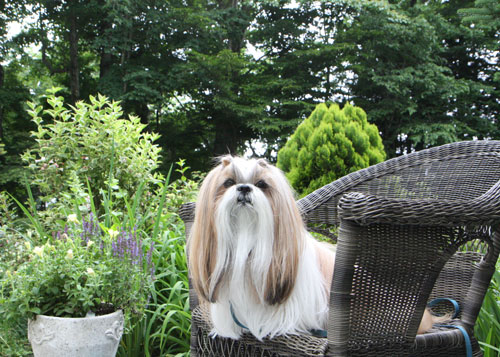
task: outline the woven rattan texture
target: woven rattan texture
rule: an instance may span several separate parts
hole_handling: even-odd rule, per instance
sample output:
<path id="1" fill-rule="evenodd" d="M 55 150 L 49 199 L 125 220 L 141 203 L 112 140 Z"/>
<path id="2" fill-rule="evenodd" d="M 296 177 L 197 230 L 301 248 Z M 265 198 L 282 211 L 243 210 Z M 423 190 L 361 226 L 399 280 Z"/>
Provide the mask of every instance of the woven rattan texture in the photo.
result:
<path id="1" fill-rule="evenodd" d="M 410 353 L 410 357 L 439 357 L 466 356 L 466 352 L 462 333 L 457 329 L 446 327 L 435 327 L 424 335 L 417 335 L 415 343 L 412 347 Z M 471 333 L 470 335 L 473 353 L 473 357 L 479 357 L 483 356 L 482 352 L 476 339 Z M 456 320 L 453 324 L 457 324 Z"/>
<path id="2" fill-rule="evenodd" d="M 416 200 L 421 199 L 442 200 L 469 200 L 479 197 L 491 188 L 500 179 L 500 141 L 471 141 L 450 144 L 426 150 L 395 158 L 371 167 L 355 172 L 321 188 L 300 200 L 298 204 L 305 218 L 309 222 L 331 224 L 339 224 L 337 206 L 341 197 L 349 192 L 356 192 L 375 196 L 380 199 L 407 199 Z"/>
<path id="3" fill-rule="evenodd" d="M 192 324 L 196 331 L 192 331 L 192 338 L 196 339 L 191 344 L 196 346 L 192 354 L 200 356 L 207 356 L 218 357 L 222 356 L 241 357 L 251 357 L 258 356 L 267 357 L 290 356 L 324 356 L 328 341 L 324 338 L 318 338 L 306 335 L 292 335 L 287 337 L 281 336 L 271 340 L 267 339 L 260 341 L 248 334 L 244 335 L 240 340 L 235 340 L 217 337 L 213 338 L 208 335 L 212 328 L 210 320 L 208 308 L 205 304 L 200 304 L 192 313 Z"/>
<path id="4" fill-rule="evenodd" d="M 475 268 L 481 259 L 483 255 L 477 252 L 459 252 L 451 257 L 442 270 L 430 295 L 429 302 L 437 298 L 448 298 L 453 299 L 460 305 L 460 310 L 457 317 L 460 318 L 466 297 L 469 290 Z M 443 302 L 433 307 L 432 310 L 435 314 L 440 315 L 449 314 L 453 315 L 455 311 L 452 303 Z"/>
<path id="5" fill-rule="evenodd" d="M 307 224 L 320 224 L 319 229 L 339 226 L 339 241 L 330 304 L 328 339 L 315 339 L 311 345 L 310 336 L 281 337 L 261 342 L 248 335 L 237 341 L 208 337 L 210 328 L 207 312 L 200 308 L 195 293 L 191 289 L 192 329 L 192 355 L 209 356 L 282 356 L 297 355 L 368 356 L 465 356 L 464 338 L 458 329 L 438 327 L 423 335 L 415 335 L 421 316 L 428 301 L 434 298 L 447 297 L 457 300 L 462 310 L 455 323 L 468 329 L 473 344 L 474 356 L 480 356 L 481 352 L 473 333 L 473 328 L 500 251 L 500 235 L 492 230 L 500 221 L 500 141 L 472 141 L 446 145 L 399 157 L 346 176 L 312 193 L 297 202 Z M 194 203 L 183 205 L 180 214 L 185 223 L 187 237 L 194 217 Z M 438 313 L 451 312 L 451 305 L 441 304 L 432 309 Z"/>
<path id="6" fill-rule="evenodd" d="M 358 345 L 365 346 L 386 345 L 390 343 L 399 344 L 404 343 L 408 335 L 408 324 L 417 312 L 416 308 L 423 286 L 431 272 L 441 268 L 434 265 L 440 258 L 435 249 L 445 250 L 454 238 L 450 229 L 414 227 L 411 232 L 398 226 L 380 225 L 374 225 L 365 228 L 360 234 L 371 239 L 361 239 L 360 253 L 355 263 L 358 268 L 354 271 L 352 282 L 351 340 L 350 349 L 357 349 Z"/>

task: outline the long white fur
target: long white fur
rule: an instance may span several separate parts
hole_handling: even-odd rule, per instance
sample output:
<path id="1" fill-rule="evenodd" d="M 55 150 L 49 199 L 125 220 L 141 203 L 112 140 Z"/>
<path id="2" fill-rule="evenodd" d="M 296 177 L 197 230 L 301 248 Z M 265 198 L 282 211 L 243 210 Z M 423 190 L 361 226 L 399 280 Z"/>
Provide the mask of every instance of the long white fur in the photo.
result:
<path id="1" fill-rule="evenodd" d="M 253 205 L 238 205 L 236 198 L 238 194 L 236 184 L 225 193 L 216 210 L 216 224 L 218 231 L 217 238 L 218 242 L 217 261 L 212 282 L 218 281 L 219 275 L 230 265 L 231 270 L 227 278 L 222 281 L 217 303 L 211 303 L 211 314 L 214 326 L 212 334 L 235 339 L 239 338 L 243 329 L 238 326 L 231 315 L 230 304 L 238 320 L 258 339 L 287 334 L 306 333 L 312 329 L 323 329 L 326 325 L 328 301 L 326 282 L 321 273 L 315 246 L 316 242 L 304 229 L 303 234 L 305 238 L 299 264 L 296 283 L 289 298 L 282 304 L 270 305 L 264 302 L 264 288 L 273 251 L 274 229 L 274 214 L 266 196 L 250 182 L 257 162 L 234 159 L 240 175 L 238 182 L 253 186 L 250 196 Z M 216 286 L 211 286 L 212 292 Z"/>

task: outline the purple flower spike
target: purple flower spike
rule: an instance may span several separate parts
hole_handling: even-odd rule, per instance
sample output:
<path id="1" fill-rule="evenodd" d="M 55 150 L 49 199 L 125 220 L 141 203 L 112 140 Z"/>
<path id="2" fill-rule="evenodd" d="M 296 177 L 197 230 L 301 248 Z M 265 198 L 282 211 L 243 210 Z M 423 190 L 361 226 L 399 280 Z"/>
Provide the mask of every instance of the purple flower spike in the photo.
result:
<path id="1" fill-rule="evenodd" d="M 152 281 L 153 280 L 155 280 L 155 267 L 154 262 L 151 266 L 150 273 Z"/>

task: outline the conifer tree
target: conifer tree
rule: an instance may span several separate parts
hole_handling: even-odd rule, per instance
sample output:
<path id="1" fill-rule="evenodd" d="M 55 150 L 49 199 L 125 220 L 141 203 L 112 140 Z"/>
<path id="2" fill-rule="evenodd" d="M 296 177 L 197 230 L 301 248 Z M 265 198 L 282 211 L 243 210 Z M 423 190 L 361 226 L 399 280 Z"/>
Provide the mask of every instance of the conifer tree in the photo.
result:
<path id="1" fill-rule="evenodd" d="M 302 122 L 278 154 L 277 166 L 285 172 L 291 184 L 301 196 L 305 195 L 347 174 L 380 162 L 384 160 L 386 156 L 378 129 L 375 125 L 368 123 L 366 113 L 360 108 L 347 104 L 341 109 L 336 103 L 329 107 L 325 104 L 319 104 L 309 117 Z"/>

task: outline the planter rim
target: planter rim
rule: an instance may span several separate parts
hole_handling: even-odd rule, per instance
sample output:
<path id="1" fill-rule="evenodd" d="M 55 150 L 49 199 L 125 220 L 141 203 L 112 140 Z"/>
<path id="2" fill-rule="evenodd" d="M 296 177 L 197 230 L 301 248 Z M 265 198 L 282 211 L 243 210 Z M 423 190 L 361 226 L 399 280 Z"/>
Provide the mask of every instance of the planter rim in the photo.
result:
<path id="1" fill-rule="evenodd" d="M 123 311 L 120 309 L 116 311 L 108 314 L 85 317 L 60 317 L 40 314 L 35 316 L 35 319 L 39 317 L 41 317 L 44 319 L 49 319 L 56 320 L 60 319 L 67 320 L 78 320 L 80 321 L 86 319 L 100 319 L 112 317 L 114 315 L 123 315 Z"/>

